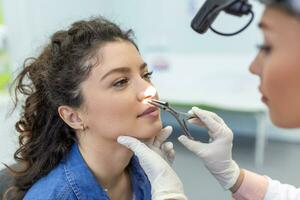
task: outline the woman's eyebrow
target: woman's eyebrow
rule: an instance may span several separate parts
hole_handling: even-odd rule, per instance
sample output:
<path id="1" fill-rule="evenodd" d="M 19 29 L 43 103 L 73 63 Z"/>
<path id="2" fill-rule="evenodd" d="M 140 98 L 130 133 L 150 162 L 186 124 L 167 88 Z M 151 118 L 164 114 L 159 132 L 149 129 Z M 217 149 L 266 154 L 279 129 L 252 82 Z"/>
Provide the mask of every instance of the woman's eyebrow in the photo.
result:
<path id="1" fill-rule="evenodd" d="M 111 70 L 101 77 L 100 81 L 104 80 L 107 77 L 112 74 L 117 73 L 128 73 L 132 70 L 131 69 L 130 67 L 118 67 L 120 68 L 115 68 Z M 139 67 L 140 70 L 144 70 L 147 66 L 148 65 L 144 62 L 145 63 L 142 63 Z"/>
<path id="2" fill-rule="evenodd" d="M 103 80 L 110 75 L 116 73 L 126 73 L 130 72 L 130 68 L 128 67 L 118 67 L 120 68 L 115 68 L 111 70 L 104 75 L 102 77 L 100 80 L 101 81 Z"/>

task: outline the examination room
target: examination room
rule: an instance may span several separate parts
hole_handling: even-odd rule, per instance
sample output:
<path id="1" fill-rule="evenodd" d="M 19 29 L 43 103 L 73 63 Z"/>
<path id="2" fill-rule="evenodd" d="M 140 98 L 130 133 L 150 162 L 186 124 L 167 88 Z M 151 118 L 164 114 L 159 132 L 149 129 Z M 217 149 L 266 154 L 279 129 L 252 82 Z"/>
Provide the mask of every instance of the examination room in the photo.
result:
<path id="1" fill-rule="evenodd" d="M 273 200 L 300 200 L 300 92 L 300 0 L 131 0 L 126 1 L 118 0 L 0 0 L 0 199 L 48 200 L 52 199 L 71 200 L 75 199 L 90 200 L 151 200 L 173 199 L 178 200 Z"/>

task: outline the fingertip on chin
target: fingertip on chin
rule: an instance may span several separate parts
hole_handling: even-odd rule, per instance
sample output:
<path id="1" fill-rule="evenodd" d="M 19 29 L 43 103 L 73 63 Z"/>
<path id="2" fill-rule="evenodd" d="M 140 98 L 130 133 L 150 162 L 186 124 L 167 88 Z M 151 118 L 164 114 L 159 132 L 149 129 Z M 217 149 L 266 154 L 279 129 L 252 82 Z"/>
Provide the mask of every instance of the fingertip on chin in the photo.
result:
<path id="1" fill-rule="evenodd" d="M 187 137 L 184 135 L 182 135 L 178 137 L 178 140 L 181 141 L 185 140 Z"/>

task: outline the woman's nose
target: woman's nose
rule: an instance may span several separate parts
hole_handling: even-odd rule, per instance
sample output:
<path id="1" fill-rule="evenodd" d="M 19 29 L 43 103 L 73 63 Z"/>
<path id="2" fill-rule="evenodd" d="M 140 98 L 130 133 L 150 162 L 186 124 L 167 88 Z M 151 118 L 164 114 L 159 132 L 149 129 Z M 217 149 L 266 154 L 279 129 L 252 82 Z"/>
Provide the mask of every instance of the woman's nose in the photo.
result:
<path id="1" fill-rule="evenodd" d="M 156 89 L 153 86 L 149 84 L 148 86 L 144 88 L 138 93 L 138 97 L 139 101 L 143 101 L 145 99 L 149 99 L 155 97 L 157 92 L 156 93 Z"/>

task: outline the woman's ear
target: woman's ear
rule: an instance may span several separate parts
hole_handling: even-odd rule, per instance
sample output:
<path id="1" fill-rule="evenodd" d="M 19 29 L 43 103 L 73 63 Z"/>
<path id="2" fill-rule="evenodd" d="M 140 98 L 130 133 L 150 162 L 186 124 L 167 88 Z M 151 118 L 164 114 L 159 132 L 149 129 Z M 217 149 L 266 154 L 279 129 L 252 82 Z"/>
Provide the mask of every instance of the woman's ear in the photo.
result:
<path id="1" fill-rule="evenodd" d="M 66 123 L 72 128 L 76 130 L 81 130 L 83 126 L 83 121 L 80 114 L 78 110 L 75 109 L 68 106 L 59 106 L 58 111 L 59 114 L 63 121 Z"/>

